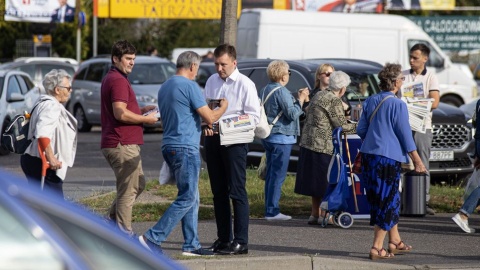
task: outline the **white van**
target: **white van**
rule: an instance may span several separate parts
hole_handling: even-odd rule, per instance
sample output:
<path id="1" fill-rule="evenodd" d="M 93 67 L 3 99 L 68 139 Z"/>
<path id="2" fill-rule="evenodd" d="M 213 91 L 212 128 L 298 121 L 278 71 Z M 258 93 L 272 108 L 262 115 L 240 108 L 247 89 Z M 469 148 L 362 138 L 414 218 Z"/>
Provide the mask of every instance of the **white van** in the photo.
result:
<path id="1" fill-rule="evenodd" d="M 390 62 L 400 63 L 404 68 L 409 68 L 409 49 L 415 44 L 420 42 L 429 46 L 431 51 L 428 63 L 428 68 L 436 71 L 440 85 L 441 101 L 447 103 L 458 106 L 472 101 L 477 95 L 477 83 L 458 68 L 453 66 L 451 60 L 423 30 L 407 18 L 398 15 L 376 14 L 349 14 L 330 12 L 309 12 L 285 10 L 259 9 L 244 9 L 242 13 L 238 24 L 237 43 L 237 55 L 238 59 L 247 58 L 267 58 L 288 60 L 318 58 L 349 58 L 370 60 L 383 64 Z"/>

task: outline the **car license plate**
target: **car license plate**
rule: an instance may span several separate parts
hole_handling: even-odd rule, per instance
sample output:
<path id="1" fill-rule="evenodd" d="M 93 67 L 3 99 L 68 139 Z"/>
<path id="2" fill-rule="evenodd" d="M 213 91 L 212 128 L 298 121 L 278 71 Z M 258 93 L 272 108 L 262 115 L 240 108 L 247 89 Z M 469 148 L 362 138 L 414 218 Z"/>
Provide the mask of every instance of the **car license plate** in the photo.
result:
<path id="1" fill-rule="evenodd" d="M 452 151 L 431 151 L 430 160 L 431 161 L 450 161 L 454 160 L 454 152 Z"/>

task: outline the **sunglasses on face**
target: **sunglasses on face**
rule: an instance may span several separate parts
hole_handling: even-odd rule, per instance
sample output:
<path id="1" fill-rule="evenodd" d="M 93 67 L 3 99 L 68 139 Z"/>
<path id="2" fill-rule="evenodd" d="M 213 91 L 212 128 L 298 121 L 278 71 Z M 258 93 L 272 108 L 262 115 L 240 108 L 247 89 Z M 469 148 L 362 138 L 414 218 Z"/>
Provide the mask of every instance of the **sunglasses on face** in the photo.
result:
<path id="1" fill-rule="evenodd" d="M 319 74 L 322 75 L 322 74 L 326 76 L 326 77 L 330 77 L 331 73 L 332 72 L 323 72 Z"/>

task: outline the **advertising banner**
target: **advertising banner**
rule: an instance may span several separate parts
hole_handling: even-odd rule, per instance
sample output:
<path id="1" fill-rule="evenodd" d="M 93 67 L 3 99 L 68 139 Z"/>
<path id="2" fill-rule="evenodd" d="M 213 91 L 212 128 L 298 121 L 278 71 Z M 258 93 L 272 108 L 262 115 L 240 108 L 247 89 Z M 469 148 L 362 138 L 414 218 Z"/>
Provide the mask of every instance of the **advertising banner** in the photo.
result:
<path id="1" fill-rule="evenodd" d="M 107 0 L 96 0 L 97 6 L 97 16 L 101 18 L 140 18 L 163 19 L 221 19 L 222 0 L 163 0 L 141 1 Z M 238 0 L 237 18 L 239 17 L 241 12 L 241 0 Z"/>
<path id="2" fill-rule="evenodd" d="M 386 9 L 389 10 L 451 10 L 455 8 L 455 0 L 387 0 L 387 4 Z"/>
<path id="3" fill-rule="evenodd" d="M 75 0 L 5 0 L 5 13 L 4 17 L 5 21 L 20 21 L 42 23 L 67 23 L 74 22 L 75 16 Z"/>
<path id="4" fill-rule="evenodd" d="M 333 12 L 356 13 L 379 13 L 383 12 L 383 0 L 292 0 L 292 10 L 311 11 L 329 11 Z"/>
<path id="5" fill-rule="evenodd" d="M 424 30 L 439 46 L 443 50 L 451 50 L 455 51 L 464 50 L 471 50 L 480 49 L 480 17 L 476 16 L 433 16 L 429 17 L 417 16 L 408 17 Z"/>

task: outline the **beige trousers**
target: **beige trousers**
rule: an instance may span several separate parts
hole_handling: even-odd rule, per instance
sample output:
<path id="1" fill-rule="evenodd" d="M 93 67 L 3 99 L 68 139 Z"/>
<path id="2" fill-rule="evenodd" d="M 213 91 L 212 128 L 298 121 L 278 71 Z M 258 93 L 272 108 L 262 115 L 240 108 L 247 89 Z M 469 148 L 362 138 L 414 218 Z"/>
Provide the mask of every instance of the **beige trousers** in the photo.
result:
<path id="1" fill-rule="evenodd" d="M 119 143 L 116 148 L 103 148 L 102 152 L 115 174 L 116 178 L 116 185 L 117 195 L 111 206 L 107 215 L 111 220 L 115 221 L 119 228 L 129 234 L 133 234 L 132 227 L 132 211 L 135 200 L 143 191 L 145 187 L 145 179 L 142 167 L 140 152 L 140 147 L 137 145 L 122 145 Z"/>

